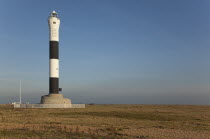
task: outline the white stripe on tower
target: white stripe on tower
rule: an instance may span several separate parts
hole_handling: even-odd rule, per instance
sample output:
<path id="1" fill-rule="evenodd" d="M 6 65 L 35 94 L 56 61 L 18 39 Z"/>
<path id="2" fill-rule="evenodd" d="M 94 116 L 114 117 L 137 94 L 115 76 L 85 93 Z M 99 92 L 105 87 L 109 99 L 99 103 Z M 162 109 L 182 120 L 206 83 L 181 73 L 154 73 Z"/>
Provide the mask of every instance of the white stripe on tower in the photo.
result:
<path id="1" fill-rule="evenodd" d="M 59 68 L 58 70 L 59 66 L 59 60 L 57 59 L 50 59 L 50 77 L 59 78 Z"/>
<path id="2" fill-rule="evenodd" d="M 54 11 L 53 11 L 48 19 L 49 26 L 50 38 L 50 53 L 49 72 L 50 79 L 49 80 L 49 93 L 52 94 L 58 94 L 59 92 L 59 32 L 60 20 L 57 16 L 57 13 Z"/>

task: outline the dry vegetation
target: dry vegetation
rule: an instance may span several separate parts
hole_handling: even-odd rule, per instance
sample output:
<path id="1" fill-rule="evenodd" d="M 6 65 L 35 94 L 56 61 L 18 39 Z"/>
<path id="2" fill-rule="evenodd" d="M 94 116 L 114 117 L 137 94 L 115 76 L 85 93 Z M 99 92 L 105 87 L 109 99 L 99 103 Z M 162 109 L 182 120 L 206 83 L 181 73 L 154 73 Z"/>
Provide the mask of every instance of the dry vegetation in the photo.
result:
<path id="1" fill-rule="evenodd" d="M 191 138 L 197 138 L 199 139 L 210 138 L 210 106 L 168 105 L 89 105 L 84 109 L 15 109 L 8 105 L 0 105 L 0 134 L 1 138 L 53 138 L 57 139 L 70 138 L 108 138 L 106 139 L 115 138 L 134 138 L 147 139 L 154 138 L 169 139 L 178 138 L 182 139 Z"/>

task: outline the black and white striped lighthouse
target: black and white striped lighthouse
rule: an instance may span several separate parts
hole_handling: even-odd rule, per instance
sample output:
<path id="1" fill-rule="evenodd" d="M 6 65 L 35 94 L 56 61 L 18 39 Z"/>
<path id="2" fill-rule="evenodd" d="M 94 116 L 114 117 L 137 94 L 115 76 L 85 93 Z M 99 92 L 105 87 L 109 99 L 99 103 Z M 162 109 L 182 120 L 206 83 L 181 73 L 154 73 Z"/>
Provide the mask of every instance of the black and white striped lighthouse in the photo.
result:
<path id="1" fill-rule="evenodd" d="M 54 11 L 53 11 L 48 18 L 49 30 L 49 40 L 50 38 L 49 45 L 49 86 L 49 94 L 41 97 L 41 104 L 54 104 L 52 105 L 46 105 L 47 108 L 64 108 L 71 107 L 71 100 L 62 96 L 64 95 L 58 92 L 61 91 L 61 88 L 59 88 L 59 34 L 60 20 L 58 17 L 57 13 Z M 55 104 L 60 104 L 58 105 L 53 105 Z M 60 105 L 63 104 L 65 105 Z"/>
<path id="2" fill-rule="evenodd" d="M 49 45 L 49 60 L 50 58 L 49 65 L 49 94 L 58 94 L 60 89 L 59 88 L 59 33 L 60 19 L 59 19 L 57 14 L 54 10 L 50 15 L 48 19 L 49 29 L 49 40 L 50 38 Z"/>

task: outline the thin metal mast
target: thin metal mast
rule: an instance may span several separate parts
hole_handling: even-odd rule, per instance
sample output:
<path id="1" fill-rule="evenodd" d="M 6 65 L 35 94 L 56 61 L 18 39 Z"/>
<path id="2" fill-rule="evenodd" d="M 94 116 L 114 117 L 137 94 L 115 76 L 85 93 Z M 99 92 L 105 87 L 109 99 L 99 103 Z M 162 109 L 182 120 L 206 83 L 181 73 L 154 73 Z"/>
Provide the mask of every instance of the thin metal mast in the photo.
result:
<path id="1" fill-rule="evenodd" d="M 20 83 L 19 81 L 20 85 L 19 83 L 20 87 L 19 85 L 20 93 L 20 105 L 21 103 L 21 90 L 22 92 L 21 88 L 21 81 L 20 79 Z"/>

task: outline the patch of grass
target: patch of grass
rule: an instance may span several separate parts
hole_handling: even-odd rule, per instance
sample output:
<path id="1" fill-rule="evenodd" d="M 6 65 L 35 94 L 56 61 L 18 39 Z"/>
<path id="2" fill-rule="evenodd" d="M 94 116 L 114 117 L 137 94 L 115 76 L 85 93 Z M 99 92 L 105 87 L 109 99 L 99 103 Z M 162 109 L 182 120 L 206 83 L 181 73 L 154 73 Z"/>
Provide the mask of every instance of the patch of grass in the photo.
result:
<path id="1" fill-rule="evenodd" d="M 197 106 L 175 105 L 89 105 L 84 109 L 15 109 L 8 105 L 0 105 L 0 138 L 66 138 L 95 138 L 99 139 L 110 138 L 140 138 L 144 139 L 151 138 L 190 138 L 208 138 L 210 129 L 210 106 Z"/>
<path id="2" fill-rule="evenodd" d="M 145 112 L 146 113 L 140 112 L 142 113 L 132 112 L 134 113 L 128 112 L 124 112 L 113 111 L 109 112 L 78 112 L 60 113 L 51 113 L 52 115 L 57 116 L 64 116 L 70 118 L 74 118 L 79 116 L 83 116 L 83 117 L 87 116 L 104 117 L 108 117 L 121 118 L 133 120 L 143 120 L 160 121 L 178 121 L 176 120 L 182 121 L 186 119 L 186 117 L 179 116 L 175 115 L 170 115 L 167 113 Z"/>

